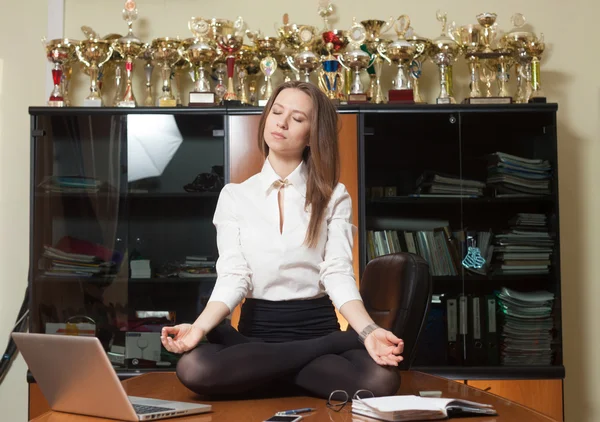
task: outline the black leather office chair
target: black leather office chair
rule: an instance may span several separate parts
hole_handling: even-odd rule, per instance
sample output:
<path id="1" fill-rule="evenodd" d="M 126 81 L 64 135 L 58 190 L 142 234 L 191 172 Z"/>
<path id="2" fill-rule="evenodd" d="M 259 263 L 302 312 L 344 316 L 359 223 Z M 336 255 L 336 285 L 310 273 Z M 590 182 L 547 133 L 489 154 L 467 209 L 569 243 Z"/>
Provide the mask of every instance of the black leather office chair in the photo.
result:
<path id="1" fill-rule="evenodd" d="M 422 257 L 411 253 L 402 252 L 382 256 L 372 259 L 367 265 L 361 278 L 360 291 L 366 309 L 375 322 L 380 326 L 389 330 L 404 341 L 404 360 L 399 364 L 399 369 L 409 369 L 415 357 L 419 337 L 426 322 L 430 307 L 433 287 L 428 264 Z"/>

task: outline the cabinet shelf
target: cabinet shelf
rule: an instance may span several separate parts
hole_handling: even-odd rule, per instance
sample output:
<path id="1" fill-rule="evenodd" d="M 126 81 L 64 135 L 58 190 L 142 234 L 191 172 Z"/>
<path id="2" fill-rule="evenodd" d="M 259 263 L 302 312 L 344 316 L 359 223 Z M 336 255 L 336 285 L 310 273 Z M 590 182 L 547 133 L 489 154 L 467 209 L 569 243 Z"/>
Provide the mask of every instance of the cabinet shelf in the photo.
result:
<path id="1" fill-rule="evenodd" d="M 565 377 L 565 369 L 563 365 L 540 366 L 501 366 L 413 366 L 410 370 L 423 372 L 442 377 L 459 380 L 467 379 L 472 380 L 479 379 L 483 380 L 502 379 L 561 379 Z"/>
<path id="2" fill-rule="evenodd" d="M 49 193 L 39 192 L 35 194 L 35 198 L 46 198 L 56 200 L 77 200 L 100 199 L 118 199 L 123 200 L 127 199 L 132 200 L 155 199 L 178 199 L 217 198 L 221 192 L 212 192 L 172 193 L 157 193 L 153 192 L 143 193 L 109 193 L 105 192 L 95 193 Z"/>
<path id="3" fill-rule="evenodd" d="M 35 278 L 35 283 L 82 283 L 103 284 L 116 282 L 121 283 L 141 284 L 144 283 L 161 283 L 165 284 L 170 283 L 191 283 L 214 282 L 217 277 L 216 273 L 209 276 L 190 278 L 165 277 L 143 278 L 127 278 L 114 276 L 98 277 L 59 277 L 39 276 Z"/>
<path id="4" fill-rule="evenodd" d="M 509 197 L 482 197 L 478 198 L 464 197 L 424 197 L 402 196 L 377 198 L 368 200 L 368 203 L 375 204 L 457 204 L 461 202 L 471 204 L 505 204 L 516 203 L 518 204 L 534 202 L 554 202 L 554 197 L 550 195 L 546 196 Z"/>

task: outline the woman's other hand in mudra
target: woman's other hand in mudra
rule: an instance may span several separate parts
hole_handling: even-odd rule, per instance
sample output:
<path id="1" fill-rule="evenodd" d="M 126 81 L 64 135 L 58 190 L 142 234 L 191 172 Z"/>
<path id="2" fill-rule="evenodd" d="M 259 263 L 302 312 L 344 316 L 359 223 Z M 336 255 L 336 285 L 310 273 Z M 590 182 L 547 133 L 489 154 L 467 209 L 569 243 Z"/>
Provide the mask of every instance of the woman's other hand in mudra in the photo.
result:
<path id="1" fill-rule="evenodd" d="M 204 330 L 194 325 L 185 323 L 187 324 L 181 324 L 169 327 L 166 326 L 161 329 L 161 341 L 166 350 L 173 353 L 183 353 L 191 350 L 197 346 L 205 335 Z M 173 338 L 169 337 L 173 334 Z"/>
<path id="2" fill-rule="evenodd" d="M 364 344 L 367 351 L 374 361 L 380 365 L 397 366 L 404 359 L 400 356 L 404 348 L 404 344 L 402 340 L 395 336 L 392 332 L 382 328 L 378 328 L 370 333 L 365 339 Z"/>

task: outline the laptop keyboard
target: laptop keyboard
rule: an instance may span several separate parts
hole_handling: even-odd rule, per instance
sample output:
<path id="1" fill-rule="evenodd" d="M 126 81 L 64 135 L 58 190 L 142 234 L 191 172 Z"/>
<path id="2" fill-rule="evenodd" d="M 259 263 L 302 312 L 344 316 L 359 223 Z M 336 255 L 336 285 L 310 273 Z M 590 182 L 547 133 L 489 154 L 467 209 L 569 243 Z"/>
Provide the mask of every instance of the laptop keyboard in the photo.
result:
<path id="1" fill-rule="evenodd" d="M 174 408 L 170 408 L 155 406 L 143 405 L 137 404 L 133 404 L 134 410 L 135 410 L 137 414 L 146 414 L 160 412 L 170 411 L 174 411 L 175 409 Z"/>

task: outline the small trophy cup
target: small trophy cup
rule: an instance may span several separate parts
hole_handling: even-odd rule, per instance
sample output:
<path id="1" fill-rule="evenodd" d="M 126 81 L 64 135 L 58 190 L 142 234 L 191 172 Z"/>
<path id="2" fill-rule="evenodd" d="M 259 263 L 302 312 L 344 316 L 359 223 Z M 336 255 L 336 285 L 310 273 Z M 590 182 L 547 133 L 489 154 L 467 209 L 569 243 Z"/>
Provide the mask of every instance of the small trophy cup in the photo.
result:
<path id="1" fill-rule="evenodd" d="M 348 98 L 348 103 L 366 103 L 368 99 L 361 80 L 361 72 L 372 65 L 376 56 L 363 51 L 360 47 L 365 41 L 367 37 L 366 29 L 362 24 L 357 22 L 353 17 L 353 24 L 350 29 L 348 34 L 349 40 L 349 49 L 339 56 L 338 59 L 345 68 L 353 70 L 353 74 L 352 81 Z"/>
<path id="2" fill-rule="evenodd" d="M 316 28 L 308 25 L 298 26 L 298 34 L 300 45 L 300 51 L 293 56 L 289 56 L 287 57 L 290 67 L 297 73 L 303 73 L 304 79 L 305 82 L 310 83 L 310 74 L 320 66 L 320 60 L 313 50 L 315 44 L 317 39 L 316 34 Z"/>
<path id="3" fill-rule="evenodd" d="M 480 88 L 480 58 L 476 53 L 482 52 L 482 30 L 481 26 L 471 24 L 458 27 L 453 24 L 449 32 L 452 39 L 458 43 L 462 47 L 465 52 L 465 57 L 468 63 L 470 76 L 469 89 L 470 87 L 469 97 L 465 100 L 470 103 L 472 98 L 478 98 L 482 96 Z"/>
<path id="4" fill-rule="evenodd" d="M 182 56 L 192 67 L 192 79 L 194 83 L 194 88 L 189 94 L 189 106 L 193 107 L 198 106 L 210 106 L 215 104 L 215 93 L 212 92 L 210 82 L 207 76 L 206 67 L 210 65 L 217 56 L 217 52 L 209 43 L 211 27 L 209 21 L 200 17 L 193 17 L 188 23 L 188 27 L 195 37 L 184 41 L 180 50 Z"/>
<path id="5" fill-rule="evenodd" d="M 439 69 L 440 79 L 440 93 L 436 100 L 437 104 L 456 104 L 453 92 L 453 86 L 452 69 L 453 63 L 457 60 L 461 53 L 461 49 L 458 43 L 457 43 L 447 35 L 447 25 L 446 27 L 447 18 L 446 13 L 438 11 L 436 16 L 438 21 L 442 22 L 442 32 L 440 36 L 432 41 L 431 47 L 429 51 L 429 56 L 433 63 L 437 65 Z"/>
<path id="6" fill-rule="evenodd" d="M 213 19 L 212 27 L 215 32 L 215 39 L 221 51 L 226 55 L 227 75 L 227 90 L 223 96 L 223 100 L 231 103 L 235 102 L 240 103 L 234 87 L 234 80 L 235 58 L 236 54 L 241 48 L 243 44 L 244 30 L 244 22 L 242 18 L 238 17 L 234 24 L 220 25 L 218 20 Z"/>
<path id="7" fill-rule="evenodd" d="M 242 104 L 257 105 L 258 101 L 256 91 L 256 81 L 255 77 L 260 71 L 260 61 L 257 55 L 257 46 L 243 45 L 236 55 L 236 62 L 239 85 L 238 90 L 239 99 Z"/>
<path id="8" fill-rule="evenodd" d="M 133 35 L 132 24 L 137 19 L 138 13 L 135 1 L 131 0 L 127 0 L 122 12 L 123 18 L 128 23 L 128 35 L 120 38 L 113 43 L 113 47 L 125 60 L 126 82 L 124 93 L 121 98 L 117 98 L 116 107 L 135 107 L 137 106 L 132 87 L 132 78 L 134 66 L 134 61 L 142 52 L 144 48 L 144 44 L 139 39 Z"/>
<path id="9" fill-rule="evenodd" d="M 83 105 L 87 107 L 101 107 L 103 104 L 99 91 L 98 84 L 99 68 L 110 59 L 113 53 L 113 48 L 108 41 L 99 39 L 88 39 L 82 41 L 76 47 L 76 53 L 80 62 L 88 68 L 90 79 L 90 92 L 89 96 L 85 98 Z"/>
<path id="10" fill-rule="evenodd" d="M 158 98 L 158 107 L 176 107 L 177 102 L 172 92 L 171 79 L 172 68 L 181 58 L 179 48 L 181 44 L 180 40 L 168 37 L 154 39 L 152 42 L 153 57 L 160 66 L 162 79 L 162 93 Z"/>
<path id="11" fill-rule="evenodd" d="M 42 38 L 42 43 L 44 43 L 46 51 L 46 56 L 49 61 L 53 63 L 52 76 L 54 88 L 46 105 L 53 107 L 61 107 L 66 106 L 66 93 L 64 88 L 65 74 L 65 66 L 69 64 L 74 58 L 77 41 L 66 39 L 56 39 L 48 41 Z"/>
<path id="12" fill-rule="evenodd" d="M 517 89 L 514 98 L 515 103 L 528 103 L 532 90 L 531 84 L 532 76 L 532 64 L 533 58 L 531 54 L 530 46 L 537 40 L 535 34 L 524 30 L 525 18 L 522 14 L 517 13 L 511 17 L 514 28 L 503 36 L 501 42 L 501 46 L 509 48 L 514 52 L 516 81 Z"/>
<path id="13" fill-rule="evenodd" d="M 265 83 L 261 89 L 260 97 L 258 101 L 258 106 L 265 106 L 273 93 L 272 76 L 278 67 L 277 59 L 274 56 L 276 52 L 280 50 L 280 38 L 264 36 L 259 32 L 255 32 L 253 33 L 248 31 L 247 33 L 249 37 L 255 44 L 258 57 L 260 60 L 259 67 L 264 76 Z"/>
<path id="14" fill-rule="evenodd" d="M 153 61 L 154 51 L 150 43 L 145 43 L 139 57 L 141 59 L 145 61 L 144 69 L 145 81 L 145 89 L 146 95 L 144 101 L 144 106 L 151 107 L 155 105 L 155 103 L 152 92 L 152 77 L 154 68 Z"/>
<path id="15" fill-rule="evenodd" d="M 542 32 L 539 38 L 535 39 L 529 44 L 528 49 L 532 58 L 531 63 L 531 80 L 532 90 L 529 101 L 531 103 L 546 103 L 547 101 L 541 86 L 540 67 L 540 61 L 545 48 L 544 36 Z"/>
<path id="16" fill-rule="evenodd" d="M 407 32 L 406 38 L 416 46 L 423 50 L 423 54 L 416 56 L 410 65 L 410 76 L 412 84 L 414 99 L 415 103 L 425 103 L 425 100 L 421 97 L 420 93 L 419 80 L 422 74 L 423 62 L 427 59 L 431 45 L 431 40 L 420 36 L 414 33 L 414 31 L 411 26 Z"/>

